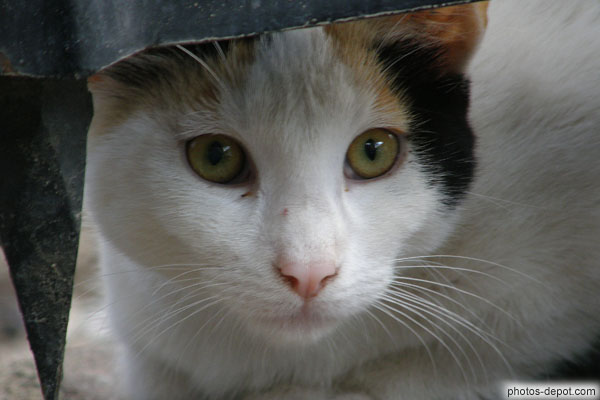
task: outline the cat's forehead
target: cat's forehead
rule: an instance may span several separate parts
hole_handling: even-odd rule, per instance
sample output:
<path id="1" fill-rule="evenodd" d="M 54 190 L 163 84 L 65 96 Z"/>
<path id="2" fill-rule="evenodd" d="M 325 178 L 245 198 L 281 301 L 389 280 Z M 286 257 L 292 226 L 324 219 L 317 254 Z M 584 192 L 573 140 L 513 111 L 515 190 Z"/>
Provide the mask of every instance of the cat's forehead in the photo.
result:
<path id="1" fill-rule="evenodd" d="M 237 87 L 229 87 L 220 92 L 215 111 L 219 114 L 217 118 L 227 124 L 230 130 L 251 140 L 255 138 L 271 141 L 285 137 L 284 145 L 298 147 L 306 143 L 306 139 L 330 138 L 332 133 L 336 137 L 352 137 L 366 129 L 379 126 L 392 127 L 401 131 L 408 127 L 409 114 L 401 98 L 393 95 L 387 83 L 379 71 L 375 57 L 369 54 L 368 49 L 363 49 L 361 54 L 356 54 L 363 70 L 357 70 L 343 59 L 343 55 L 335 39 L 322 27 L 267 35 L 255 41 L 253 60 L 239 71 L 238 75 L 243 76 Z M 368 62 L 372 63 L 371 70 L 366 72 Z"/>
<path id="2" fill-rule="evenodd" d="M 137 111 L 146 112 L 169 112 L 185 126 L 187 133 L 193 134 L 191 127 L 196 123 L 198 134 L 218 123 L 219 129 L 233 135 L 249 135 L 258 130 L 280 131 L 287 128 L 295 130 L 298 135 L 318 134 L 319 126 L 334 124 L 337 118 L 359 130 L 377 126 L 389 126 L 403 131 L 408 125 L 409 116 L 404 99 L 393 91 L 377 58 L 374 28 L 381 23 L 361 22 L 326 28 L 318 27 L 263 35 L 252 38 L 147 51 L 113 66 L 97 78 L 101 82 L 91 82 L 98 113 L 102 100 L 111 110 L 105 114 L 118 123 Z M 345 129 L 351 135 L 357 132 Z"/>

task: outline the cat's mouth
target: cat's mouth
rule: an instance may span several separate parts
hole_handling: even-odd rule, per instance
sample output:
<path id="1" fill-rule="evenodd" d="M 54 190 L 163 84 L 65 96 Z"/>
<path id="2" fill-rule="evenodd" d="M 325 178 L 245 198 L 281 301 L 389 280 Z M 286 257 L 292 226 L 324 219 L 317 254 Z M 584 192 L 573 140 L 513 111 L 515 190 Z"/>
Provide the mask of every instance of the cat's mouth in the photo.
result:
<path id="1" fill-rule="evenodd" d="M 304 327 L 316 325 L 315 326 L 326 324 L 331 321 L 331 318 L 326 318 L 321 314 L 310 309 L 309 307 L 304 306 L 297 312 L 286 315 L 265 317 L 265 322 L 275 324 L 283 324 L 293 326 Z"/>
<path id="2" fill-rule="evenodd" d="M 267 331 L 271 337 L 273 333 L 278 337 L 278 341 L 287 342 L 312 342 L 321 338 L 334 329 L 339 322 L 339 319 L 327 315 L 308 304 L 305 304 L 296 311 L 287 314 L 273 315 L 265 315 L 258 318 L 256 325 L 261 325 L 261 331 Z"/>

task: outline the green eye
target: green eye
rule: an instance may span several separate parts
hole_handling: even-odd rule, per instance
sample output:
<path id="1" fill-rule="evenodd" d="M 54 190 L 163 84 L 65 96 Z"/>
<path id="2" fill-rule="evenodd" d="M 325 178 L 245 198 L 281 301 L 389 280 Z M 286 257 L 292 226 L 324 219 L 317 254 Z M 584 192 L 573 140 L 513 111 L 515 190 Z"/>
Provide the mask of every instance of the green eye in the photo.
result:
<path id="1" fill-rule="evenodd" d="M 234 139 L 224 135 L 211 135 L 209 134 L 196 137 L 188 142 L 186 150 L 188 161 L 193 170 L 204 179 L 212 182 L 221 183 L 229 183 L 241 174 L 244 169 L 246 156 L 242 148 Z"/>
<path id="2" fill-rule="evenodd" d="M 356 137 L 350 145 L 347 152 L 347 161 L 349 166 L 358 177 L 365 179 L 371 179 L 382 175 L 390 170 L 394 165 L 399 153 L 399 144 L 398 137 L 386 129 L 376 128 L 367 131 Z"/>

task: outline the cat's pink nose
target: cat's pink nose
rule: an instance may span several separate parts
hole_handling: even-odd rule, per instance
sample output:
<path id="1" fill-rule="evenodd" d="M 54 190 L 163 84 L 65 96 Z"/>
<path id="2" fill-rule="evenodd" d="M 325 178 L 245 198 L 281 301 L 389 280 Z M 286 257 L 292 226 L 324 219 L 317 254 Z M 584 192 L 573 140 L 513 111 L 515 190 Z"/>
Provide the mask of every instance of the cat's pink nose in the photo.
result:
<path id="1" fill-rule="evenodd" d="M 318 262 L 305 264 L 301 263 L 285 262 L 277 266 L 281 275 L 298 295 L 303 298 L 308 298 L 316 296 L 319 292 L 333 277 L 337 275 L 337 270 L 334 263 L 326 262 Z"/>

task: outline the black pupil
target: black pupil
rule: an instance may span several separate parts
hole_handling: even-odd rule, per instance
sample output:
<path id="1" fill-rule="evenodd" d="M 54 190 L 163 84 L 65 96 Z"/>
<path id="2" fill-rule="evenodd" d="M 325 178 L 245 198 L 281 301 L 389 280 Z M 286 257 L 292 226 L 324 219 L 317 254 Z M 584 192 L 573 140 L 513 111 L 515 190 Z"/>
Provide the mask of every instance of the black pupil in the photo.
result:
<path id="1" fill-rule="evenodd" d="M 370 160 L 373 161 L 375 160 L 377 153 L 377 149 L 384 143 L 380 141 L 375 141 L 372 139 L 368 139 L 365 143 L 364 147 L 365 151 L 365 153 Z"/>
<path id="2" fill-rule="evenodd" d="M 213 166 L 219 163 L 223 158 L 225 151 L 224 147 L 223 146 L 220 142 L 216 141 L 213 141 L 208 147 L 207 153 L 207 157 L 209 161 Z"/>

